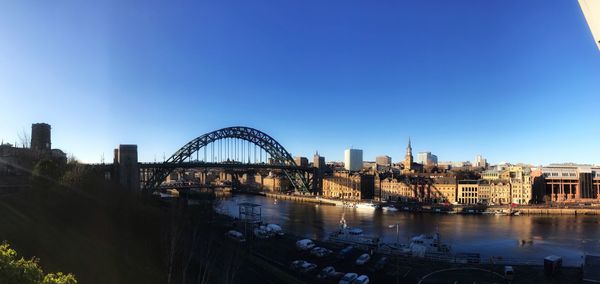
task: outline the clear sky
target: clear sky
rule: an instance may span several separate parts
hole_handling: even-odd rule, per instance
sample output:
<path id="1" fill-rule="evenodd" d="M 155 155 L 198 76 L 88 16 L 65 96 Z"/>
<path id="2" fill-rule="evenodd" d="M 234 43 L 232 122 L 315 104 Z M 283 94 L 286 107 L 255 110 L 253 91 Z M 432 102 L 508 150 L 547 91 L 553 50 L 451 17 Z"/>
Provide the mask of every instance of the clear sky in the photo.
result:
<path id="1" fill-rule="evenodd" d="M 288 1 L 122 1 L 21 1 L 0 1 L 0 138 L 11 143 L 34 122 L 46 122 L 52 125 L 53 145 L 87 162 L 98 162 L 103 152 L 109 162 L 113 148 L 120 143 L 138 143 L 141 161 L 151 161 L 171 154 L 194 137 L 225 126 L 244 125 L 257 128 L 273 136 L 294 155 L 312 156 L 316 149 L 329 160 L 342 160 L 344 147 L 363 148 L 365 160 L 373 160 L 376 155 L 387 154 L 397 161 L 403 156 L 409 135 L 413 142 L 413 152 L 431 151 L 444 161 L 472 160 L 479 152 L 492 161 L 540 163 L 563 162 L 600 163 L 600 54 L 576 1 L 521 0 L 329 1 L 292 0 Z"/>

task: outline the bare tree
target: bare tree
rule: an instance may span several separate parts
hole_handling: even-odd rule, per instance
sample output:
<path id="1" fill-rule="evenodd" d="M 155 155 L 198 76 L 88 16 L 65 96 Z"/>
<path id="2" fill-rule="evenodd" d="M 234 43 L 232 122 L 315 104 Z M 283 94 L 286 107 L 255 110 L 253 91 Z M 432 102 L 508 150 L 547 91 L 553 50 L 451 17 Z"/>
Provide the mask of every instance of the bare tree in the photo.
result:
<path id="1" fill-rule="evenodd" d="M 30 136 L 26 129 L 23 129 L 22 131 L 18 133 L 18 137 L 19 141 L 23 148 L 30 148 L 31 145 L 29 144 L 31 143 Z M 16 144 L 15 147 L 17 146 Z"/>
<path id="2" fill-rule="evenodd" d="M 234 283 L 236 275 L 241 265 L 240 255 L 240 251 L 235 248 L 229 248 L 227 252 L 224 257 L 224 270 L 223 270 L 225 277 L 224 282 L 225 284 Z"/>
<path id="3" fill-rule="evenodd" d="M 164 231 L 163 242 L 164 240 L 164 248 L 166 249 L 167 279 L 167 283 L 172 283 L 174 274 L 177 264 L 178 255 L 180 255 L 182 250 L 182 240 L 184 240 L 184 235 L 187 223 L 187 219 L 180 205 L 176 202 L 169 210 L 169 214 L 167 222 L 167 227 Z"/>

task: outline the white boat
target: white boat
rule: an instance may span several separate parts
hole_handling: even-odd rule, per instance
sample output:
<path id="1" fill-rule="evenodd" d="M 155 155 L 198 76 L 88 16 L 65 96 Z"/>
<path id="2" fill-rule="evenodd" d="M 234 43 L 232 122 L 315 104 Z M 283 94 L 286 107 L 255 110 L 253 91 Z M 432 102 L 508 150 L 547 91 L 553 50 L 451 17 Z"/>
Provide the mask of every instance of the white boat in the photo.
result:
<path id="1" fill-rule="evenodd" d="M 447 245 L 441 243 L 439 233 L 435 233 L 434 235 L 424 235 L 424 234 L 413 237 L 410 242 L 409 247 L 411 254 L 416 257 L 425 257 L 426 255 L 449 254 L 450 252 L 450 247 Z"/>
<path id="2" fill-rule="evenodd" d="M 358 247 L 367 249 L 372 248 L 377 248 L 380 243 L 379 237 L 371 236 L 363 234 L 363 230 L 359 228 L 352 228 L 348 227 L 345 220 L 343 216 L 340 222 L 340 227 L 337 231 L 330 234 L 328 239 L 333 242 L 353 245 Z"/>
<path id="3" fill-rule="evenodd" d="M 398 209 L 392 205 L 388 205 L 390 206 L 383 206 L 382 209 L 384 211 L 394 212 L 398 211 Z"/>
<path id="4" fill-rule="evenodd" d="M 357 209 L 367 209 L 374 210 L 378 207 L 375 204 L 371 203 L 357 203 L 356 206 Z"/>

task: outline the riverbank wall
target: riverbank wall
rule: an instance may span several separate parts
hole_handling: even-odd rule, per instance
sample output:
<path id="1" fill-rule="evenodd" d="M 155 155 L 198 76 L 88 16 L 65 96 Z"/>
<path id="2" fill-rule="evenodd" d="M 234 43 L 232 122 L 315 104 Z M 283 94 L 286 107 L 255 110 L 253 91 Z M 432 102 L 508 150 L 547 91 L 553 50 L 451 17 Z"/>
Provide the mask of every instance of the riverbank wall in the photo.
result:
<path id="1" fill-rule="evenodd" d="M 522 213 L 520 214 L 537 215 L 600 215 L 600 210 L 598 209 L 576 208 L 578 209 L 572 208 L 521 208 L 516 209 Z"/>
<path id="2" fill-rule="evenodd" d="M 520 207 L 513 209 L 521 214 L 534 215 L 596 215 L 600 216 L 600 208 L 563 208 L 541 207 Z M 325 199 L 313 196 L 290 195 L 275 193 L 251 193 L 254 195 L 259 195 L 274 199 L 287 200 L 298 202 L 303 202 L 310 203 L 333 206 L 343 206 L 343 201 Z M 457 206 L 451 209 L 450 212 L 458 214 L 465 213 L 464 207 Z M 486 213 L 493 213 L 501 209 L 500 207 L 490 207 L 484 210 Z M 431 213 L 435 214 L 444 213 L 449 213 L 445 211 L 441 212 L 436 212 L 429 210 L 425 211 L 413 211 L 420 213 Z"/>
<path id="3" fill-rule="evenodd" d="M 315 204 L 328 205 L 335 206 L 336 204 L 335 202 L 328 200 L 326 200 L 312 196 L 290 195 L 281 194 L 273 193 L 265 193 L 265 196 L 270 198 L 284 200 L 289 200 L 298 202 L 317 203 Z"/>

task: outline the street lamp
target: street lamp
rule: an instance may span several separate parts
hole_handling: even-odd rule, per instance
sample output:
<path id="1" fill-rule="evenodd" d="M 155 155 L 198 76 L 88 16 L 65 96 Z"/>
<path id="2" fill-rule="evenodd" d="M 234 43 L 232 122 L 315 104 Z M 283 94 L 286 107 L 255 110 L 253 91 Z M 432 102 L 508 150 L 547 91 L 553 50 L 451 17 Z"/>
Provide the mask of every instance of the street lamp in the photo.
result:
<path id="1" fill-rule="evenodd" d="M 396 249 L 400 248 L 399 247 L 399 223 L 395 223 L 397 224 L 388 225 L 388 228 L 392 228 L 396 227 Z M 399 255 L 397 255 L 395 256 L 396 260 L 396 283 L 398 284 L 399 282 L 399 272 L 400 274 L 399 267 Z"/>

